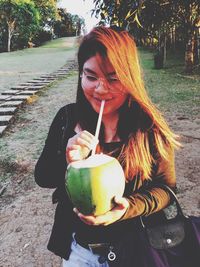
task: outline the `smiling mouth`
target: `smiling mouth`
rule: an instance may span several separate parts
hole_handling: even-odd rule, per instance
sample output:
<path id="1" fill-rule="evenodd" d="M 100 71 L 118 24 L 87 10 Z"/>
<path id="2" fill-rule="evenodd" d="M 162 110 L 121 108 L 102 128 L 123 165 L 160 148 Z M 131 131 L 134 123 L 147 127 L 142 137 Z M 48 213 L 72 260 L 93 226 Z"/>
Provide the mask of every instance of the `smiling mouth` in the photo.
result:
<path id="1" fill-rule="evenodd" d="M 94 97 L 95 100 L 99 102 L 103 101 L 104 100 L 105 100 L 105 102 L 111 101 L 113 98 L 106 99 L 102 99 L 96 98 Z"/>

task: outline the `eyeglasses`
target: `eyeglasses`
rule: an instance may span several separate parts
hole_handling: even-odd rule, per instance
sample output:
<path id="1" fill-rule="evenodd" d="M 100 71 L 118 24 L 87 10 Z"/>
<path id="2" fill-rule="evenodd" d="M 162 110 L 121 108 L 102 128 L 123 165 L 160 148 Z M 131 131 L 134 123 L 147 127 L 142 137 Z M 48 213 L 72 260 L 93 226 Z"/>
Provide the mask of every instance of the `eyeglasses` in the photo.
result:
<path id="1" fill-rule="evenodd" d="M 82 80 L 81 81 L 82 88 L 85 90 L 91 90 L 98 89 L 100 85 L 101 86 L 105 86 L 103 87 L 109 90 L 109 92 L 110 92 L 114 94 L 125 94 L 126 92 L 123 88 L 123 87 L 120 81 L 115 74 L 110 75 L 106 78 L 100 77 L 98 77 L 83 70 L 82 74 L 80 76 Z"/>

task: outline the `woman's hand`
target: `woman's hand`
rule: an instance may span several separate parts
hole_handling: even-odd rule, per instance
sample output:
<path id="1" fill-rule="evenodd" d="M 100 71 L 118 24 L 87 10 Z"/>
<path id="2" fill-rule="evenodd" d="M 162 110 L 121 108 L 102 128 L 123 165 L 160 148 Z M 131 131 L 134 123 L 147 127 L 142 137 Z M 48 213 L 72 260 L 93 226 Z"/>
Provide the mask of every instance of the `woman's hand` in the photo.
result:
<path id="1" fill-rule="evenodd" d="M 129 202 L 124 198 L 123 197 L 119 198 L 115 197 L 114 201 L 115 201 L 116 206 L 111 210 L 102 215 L 97 216 L 89 215 L 86 216 L 81 213 L 75 208 L 74 207 L 74 211 L 83 222 L 89 225 L 97 226 L 99 225 L 103 225 L 105 226 L 115 222 L 119 220 L 124 214 L 128 208 L 129 206 Z"/>
<path id="2" fill-rule="evenodd" d="M 68 142 L 66 148 L 66 159 L 67 163 L 84 159 L 88 156 L 91 150 L 97 145 L 98 141 L 95 137 L 95 136 L 88 132 L 88 131 L 85 130 L 80 132 L 68 140 Z"/>

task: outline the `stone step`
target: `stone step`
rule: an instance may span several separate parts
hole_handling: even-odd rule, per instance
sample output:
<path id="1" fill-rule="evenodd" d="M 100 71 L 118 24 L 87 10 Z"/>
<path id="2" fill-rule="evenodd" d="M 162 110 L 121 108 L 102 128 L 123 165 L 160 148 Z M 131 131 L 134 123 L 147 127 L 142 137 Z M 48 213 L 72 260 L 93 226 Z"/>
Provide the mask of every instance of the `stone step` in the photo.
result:
<path id="1" fill-rule="evenodd" d="M 0 136 L 2 136 L 4 131 L 6 130 L 7 126 L 8 125 L 3 125 L 5 126 L 0 126 Z"/>
<path id="2" fill-rule="evenodd" d="M 65 70 L 63 69 L 62 71 L 61 69 L 59 70 L 54 72 L 54 74 L 57 73 L 66 73 L 68 70 L 69 69 Z"/>
<path id="3" fill-rule="evenodd" d="M 36 84 L 45 82 L 45 80 L 35 79 L 28 81 L 27 84 L 31 84 L 29 83 L 34 84 L 36 83 Z"/>
<path id="4" fill-rule="evenodd" d="M 36 80 L 40 80 L 41 78 L 41 80 L 46 79 L 44 80 L 50 79 L 48 80 L 55 79 L 54 75 L 50 74 L 52 75 L 48 75 L 40 76 L 42 77 Z"/>
<path id="5" fill-rule="evenodd" d="M 22 100 L 18 101 L 20 100 L 16 101 L 18 100 L 14 101 L 6 101 L 0 104 L 0 107 L 17 107 L 21 105 L 22 103 L 23 105 L 23 101 Z"/>
<path id="6" fill-rule="evenodd" d="M 17 109 L 17 107 L 0 107 L 0 115 L 10 115 L 14 114 L 14 113 Z"/>
<path id="7" fill-rule="evenodd" d="M 11 101 L 16 100 L 22 100 L 22 101 L 26 100 L 31 96 L 29 95 L 16 95 L 11 97 Z"/>
<path id="8" fill-rule="evenodd" d="M 37 90 L 33 90 L 35 91 L 29 90 L 25 90 L 21 92 L 17 95 L 26 95 L 30 96 L 35 94 L 39 91 Z"/>
<path id="9" fill-rule="evenodd" d="M 19 92 L 21 91 L 19 90 L 8 90 L 3 92 L 2 91 L 2 95 L 14 95 Z"/>
<path id="10" fill-rule="evenodd" d="M 12 115 L 0 115 L 0 124 L 1 126 L 6 125 L 10 122 L 13 117 Z"/>
<path id="11" fill-rule="evenodd" d="M 18 95 L 22 93 L 23 94 L 24 92 L 28 92 L 28 91 L 37 91 L 40 90 L 41 88 L 38 88 L 39 86 L 35 87 L 30 86 L 30 87 L 26 87 L 27 88 L 18 92 L 16 95 Z M 42 87 L 42 88 L 44 88 Z M 15 91 L 15 90 L 14 91 Z"/>
<path id="12" fill-rule="evenodd" d="M 55 76 L 60 75 L 67 75 L 69 73 L 63 72 L 57 72 L 53 74 L 57 75 Z"/>
<path id="13" fill-rule="evenodd" d="M 44 85 L 40 83 L 36 83 L 26 82 L 28 83 L 23 83 L 22 85 L 27 87 L 31 86 L 40 85 L 38 86 Z"/>
<path id="14" fill-rule="evenodd" d="M 47 80 L 43 82 L 40 82 L 41 86 L 42 84 L 45 85 L 46 85 L 52 82 L 52 80 L 47 81 L 49 80 Z"/>
<path id="15" fill-rule="evenodd" d="M 5 101 L 11 97 L 10 95 L 0 95 L 0 101 Z"/>
<path id="16" fill-rule="evenodd" d="M 44 82 L 38 81 L 34 83 L 29 83 L 31 84 L 39 86 L 40 84 L 40 86 L 44 86 L 49 84 L 53 81 L 46 81 Z"/>
<path id="17" fill-rule="evenodd" d="M 36 85 L 41 85 L 39 86 L 49 84 L 49 81 L 45 81 L 35 80 L 36 81 L 32 80 L 34 81 L 29 81 L 26 83 L 20 84 L 25 86 Z"/>
<path id="18" fill-rule="evenodd" d="M 37 78 L 32 79 L 35 81 L 36 80 L 41 81 L 45 81 L 47 79 L 45 78 L 49 76 L 47 75 L 43 75 Z"/>
<path id="19" fill-rule="evenodd" d="M 31 85 L 27 86 L 25 86 L 27 87 L 22 90 L 20 90 L 21 92 L 29 90 L 28 91 L 30 90 L 33 91 L 34 90 L 38 90 L 44 88 L 44 86 L 37 86 L 29 84 Z M 11 89 L 14 90 L 15 92 L 15 89 Z"/>
<path id="20" fill-rule="evenodd" d="M 33 84 L 35 85 L 30 85 L 26 87 L 26 90 L 35 90 L 33 89 L 38 90 L 44 88 L 44 85 L 39 85 Z"/>
<path id="21" fill-rule="evenodd" d="M 23 90 L 27 88 L 27 86 L 19 85 L 20 86 L 14 86 L 10 88 L 13 90 Z"/>
<path id="22" fill-rule="evenodd" d="M 43 81 L 37 81 L 40 82 L 41 84 L 45 84 L 43 85 L 48 84 L 54 82 L 56 80 L 54 76 L 53 78 L 45 78 L 45 79 L 44 83 Z"/>

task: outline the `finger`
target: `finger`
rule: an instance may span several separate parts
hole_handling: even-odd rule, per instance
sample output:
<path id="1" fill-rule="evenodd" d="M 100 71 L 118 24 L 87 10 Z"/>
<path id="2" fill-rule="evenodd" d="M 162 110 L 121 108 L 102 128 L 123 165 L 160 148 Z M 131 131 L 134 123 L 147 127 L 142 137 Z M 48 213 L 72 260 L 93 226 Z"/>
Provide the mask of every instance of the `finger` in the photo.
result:
<path id="1" fill-rule="evenodd" d="M 70 150 L 81 150 L 81 146 L 76 144 L 73 144 L 70 148 Z"/>
<path id="2" fill-rule="evenodd" d="M 129 204 L 127 200 L 125 199 L 127 198 L 121 197 L 115 197 L 114 200 L 116 204 L 122 208 L 127 208 Z"/>
<path id="3" fill-rule="evenodd" d="M 79 217 L 85 220 L 89 221 L 94 222 L 96 217 L 92 215 L 85 215 L 81 213 L 79 213 Z"/>
<path id="4" fill-rule="evenodd" d="M 86 216 L 78 211 L 76 211 L 76 213 L 81 220 L 85 223 L 89 225 L 95 225 L 95 216 L 90 215 L 92 216 Z"/>
<path id="5" fill-rule="evenodd" d="M 93 224 L 94 225 L 106 225 L 111 221 L 112 217 L 110 212 L 108 212 L 104 215 L 100 215 L 92 218 L 90 218 L 90 220 Z"/>
<path id="6" fill-rule="evenodd" d="M 89 142 L 92 142 L 90 141 L 94 142 L 98 142 L 98 138 L 97 140 L 96 137 L 87 131 L 84 131 L 80 133 L 81 138 L 82 137 Z"/>
<path id="7" fill-rule="evenodd" d="M 79 133 L 74 136 L 68 140 L 67 147 L 71 147 L 73 144 L 77 144 L 77 143 L 82 145 L 82 141 L 83 142 L 85 141 L 84 145 L 89 145 L 94 143 L 98 143 L 98 139 L 90 133 L 86 131 L 83 131 Z"/>
<path id="8" fill-rule="evenodd" d="M 96 142 L 92 142 L 92 140 L 89 141 L 85 140 L 82 136 L 78 136 L 80 137 L 77 137 L 76 142 L 76 144 L 82 146 L 83 147 L 84 146 L 88 148 L 90 151 L 92 149 L 95 144 L 96 146 Z"/>
<path id="9" fill-rule="evenodd" d="M 79 217 L 81 221 L 88 225 L 94 225 L 92 226 L 96 225 L 92 222 L 83 218 Z"/>
<path id="10" fill-rule="evenodd" d="M 77 208 L 73 208 L 73 210 L 78 216 L 79 217 L 85 219 L 85 217 Z"/>
<path id="11" fill-rule="evenodd" d="M 71 150 L 67 153 L 66 154 L 67 161 L 68 163 L 72 161 L 77 161 L 82 159 L 81 154 L 80 156 L 80 151 L 78 150 Z"/>
<path id="12" fill-rule="evenodd" d="M 94 225 L 92 224 L 94 223 L 89 220 L 85 219 L 84 215 L 83 217 L 82 215 L 75 207 L 73 210 L 80 219 L 82 221 L 86 224 L 90 225 Z"/>
<path id="13" fill-rule="evenodd" d="M 93 135 L 87 131 L 84 131 L 80 133 L 79 137 L 88 143 L 89 147 L 90 148 L 96 145 L 97 145 L 98 141 L 99 142 L 97 138 Z"/>
<path id="14" fill-rule="evenodd" d="M 73 210 L 78 216 L 79 212 L 77 208 L 73 208 Z"/>

